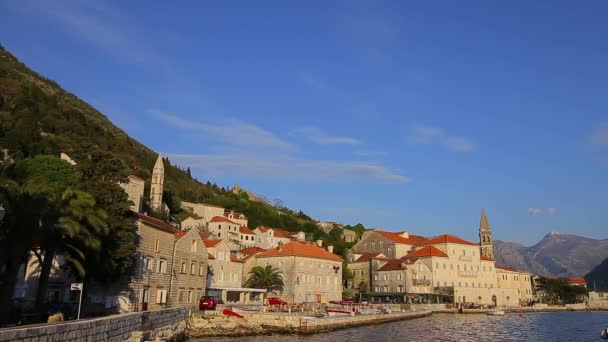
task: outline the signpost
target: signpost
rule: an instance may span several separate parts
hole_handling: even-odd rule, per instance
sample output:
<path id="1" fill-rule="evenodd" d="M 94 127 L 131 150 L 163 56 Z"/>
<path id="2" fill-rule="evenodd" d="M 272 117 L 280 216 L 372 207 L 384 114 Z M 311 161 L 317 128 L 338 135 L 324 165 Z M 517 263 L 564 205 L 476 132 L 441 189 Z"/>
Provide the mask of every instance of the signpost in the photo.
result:
<path id="1" fill-rule="evenodd" d="M 77 319 L 80 319 L 81 306 L 83 290 L 83 283 L 72 283 L 71 286 L 71 290 L 74 291 L 80 291 L 79 300 L 78 310 Z"/>

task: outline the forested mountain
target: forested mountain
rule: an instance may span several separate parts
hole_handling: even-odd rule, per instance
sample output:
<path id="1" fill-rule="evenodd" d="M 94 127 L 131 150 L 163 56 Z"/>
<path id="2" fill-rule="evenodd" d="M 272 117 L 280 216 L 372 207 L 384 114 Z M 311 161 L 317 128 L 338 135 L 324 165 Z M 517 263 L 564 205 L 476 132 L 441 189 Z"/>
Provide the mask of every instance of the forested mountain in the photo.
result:
<path id="1" fill-rule="evenodd" d="M 536 274 L 546 276 L 575 277 L 582 277 L 590 271 L 603 260 L 608 257 L 608 239 L 599 240 L 568 234 L 554 232 L 547 235 L 538 243 L 532 246 L 528 247 L 512 242 L 494 241 L 494 252 L 497 263 Z"/>
<path id="2" fill-rule="evenodd" d="M 148 189 L 150 174 L 157 156 L 155 152 L 128 136 L 124 131 L 117 127 L 104 115 L 75 95 L 65 90 L 61 86 L 30 69 L 2 47 L 0 45 L 0 149 L 4 149 L 9 159 L 19 160 L 41 154 L 54 155 L 64 152 L 77 161 L 89 157 L 91 150 L 107 151 L 127 165 L 129 172 L 146 180 L 146 192 Z M 264 202 L 248 200 L 247 194 L 236 195 L 207 181 L 202 182 L 192 177 L 189 171 L 183 170 L 171 164 L 170 160 L 165 160 L 165 169 L 166 175 L 164 199 L 175 214 L 179 211 L 179 199 L 196 202 L 203 202 L 223 206 L 246 214 L 252 227 L 263 225 L 283 228 L 290 231 L 303 230 L 316 238 L 330 239 L 325 233 L 318 229 L 314 221 L 302 212 L 294 212 L 286 208 L 277 208 Z M 337 246 L 344 242 L 336 241 Z"/>

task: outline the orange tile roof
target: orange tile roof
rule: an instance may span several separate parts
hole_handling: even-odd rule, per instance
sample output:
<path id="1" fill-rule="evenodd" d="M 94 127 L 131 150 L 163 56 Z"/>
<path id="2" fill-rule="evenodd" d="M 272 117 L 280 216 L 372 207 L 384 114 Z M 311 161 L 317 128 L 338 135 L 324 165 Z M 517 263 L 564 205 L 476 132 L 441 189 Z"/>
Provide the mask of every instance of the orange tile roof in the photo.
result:
<path id="1" fill-rule="evenodd" d="M 215 258 L 212 254 L 208 253 L 208 259 L 215 259 Z"/>
<path id="2" fill-rule="evenodd" d="M 354 261 L 356 262 L 366 262 L 371 260 L 381 254 L 382 253 L 372 253 L 363 252 L 354 254 L 361 254 L 361 256 Z"/>
<path id="3" fill-rule="evenodd" d="M 399 235 L 404 232 L 394 232 L 380 231 L 376 231 L 376 232 L 389 239 L 396 243 L 402 244 L 419 245 L 424 243 L 428 240 L 426 238 L 421 236 L 410 234 L 408 238 L 405 238 Z"/>
<path id="4" fill-rule="evenodd" d="M 240 233 L 246 234 L 250 234 L 253 235 L 256 233 L 252 231 L 252 230 L 247 227 L 243 226 L 242 225 L 239 229 Z"/>
<path id="5" fill-rule="evenodd" d="M 586 282 L 584 278 L 568 278 L 568 282 L 571 284 L 584 285 L 586 285 Z"/>
<path id="6" fill-rule="evenodd" d="M 407 267 L 403 265 L 405 261 L 398 259 L 391 259 L 381 267 L 377 270 L 380 271 L 386 271 L 403 270 L 407 268 Z"/>
<path id="7" fill-rule="evenodd" d="M 494 261 L 496 260 L 485 256 L 480 256 L 480 260 L 485 261 Z"/>
<path id="8" fill-rule="evenodd" d="M 509 267 L 496 265 L 495 268 L 505 270 L 515 272 L 519 272 L 516 269 Z"/>
<path id="9" fill-rule="evenodd" d="M 162 230 L 164 230 L 171 233 L 176 233 L 177 229 L 172 226 L 172 225 L 165 221 L 148 216 L 141 214 L 142 213 L 133 212 L 139 220 Z"/>
<path id="10" fill-rule="evenodd" d="M 283 238 L 294 239 L 292 235 L 290 234 L 297 234 L 293 232 L 289 232 L 281 229 L 268 227 L 262 226 L 261 226 L 256 229 L 258 229 L 262 232 L 267 232 L 271 228 L 274 232 L 274 236 L 276 237 Z"/>
<path id="11" fill-rule="evenodd" d="M 430 239 L 422 245 L 430 245 L 444 243 L 450 243 L 467 245 L 471 245 L 478 246 L 478 244 L 468 241 L 465 240 L 453 235 L 449 234 L 444 234 L 437 236 Z"/>
<path id="12" fill-rule="evenodd" d="M 317 246 L 298 242 L 290 242 L 285 244 L 280 248 L 278 247 L 259 254 L 258 257 L 292 256 L 293 255 L 297 256 L 314 258 L 334 260 L 335 261 L 342 261 L 342 258 L 335 254 L 330 253 L 327 251 Z"/>
<path id="13" fill-rule="evenodd" d="M 204 243 L 207 248 L 213 247 L 215 246 L 223 240 L 220 239 L 216 239 L 218 240 L 204 240 Z"/>
<path id="14" fill-rule="evenodd" d="M 240 253 L 244 255 L 250 255 L 266 251 L 266 250 L 259 247 L 250 247 L 248 248 L 247 248 L 240 250 Z"/>
<path id="15" fill-rule="evenodd" d="M 129 178 L 140 181 L 145 181 L 144 179 L 135 175 L 128 175 L 128 179 Z"/>
<path id="16" fill-rule="evenodd" d="M 448 257 L 448 255 L 443 252 L 435 247 L 433 246 L 428 246 L 408 254 L 403 258 L 411 258 L 432 257 Z"/>
<path id="17" fill-rule="evenodd" d="M 178 239 L 186 235 L 186 232 L 184 231 L 180 231 L 182 230 L 178 231 L 175 234 L 176 238 Z"/>
<path id="18" fill-rule="evenodd" d="M 223 222 L 232 223 L 230 224 L 238 224 L 234 222 L 227 218 L 223 216 L 215 216 L 208 222 L 212 223 Z"/>
<path id="19" fill-rule="evenodd" d="M 231 262 L 242 262 L 237 256 L 233 255 L 230 256 Z"/>

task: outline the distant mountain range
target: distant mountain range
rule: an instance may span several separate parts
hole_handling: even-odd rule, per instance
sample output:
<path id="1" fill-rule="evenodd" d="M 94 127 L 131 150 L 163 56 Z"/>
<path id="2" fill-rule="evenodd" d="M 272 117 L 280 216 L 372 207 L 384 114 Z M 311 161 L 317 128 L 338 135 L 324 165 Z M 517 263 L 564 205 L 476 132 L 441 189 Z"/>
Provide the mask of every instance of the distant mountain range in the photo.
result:
<path id="1" fill-rule="evenodd" d="M 599 240 L 582 237 L 576 235 L 553 232 L 544 237 L 540 242 L 530 247 L 516 243 L 494 240 L 494 252 L 497 264 L 508 266 L 540 275 L 547 276 L 572 277 L 583 277 L 608 257 L 608 239 Z"/>

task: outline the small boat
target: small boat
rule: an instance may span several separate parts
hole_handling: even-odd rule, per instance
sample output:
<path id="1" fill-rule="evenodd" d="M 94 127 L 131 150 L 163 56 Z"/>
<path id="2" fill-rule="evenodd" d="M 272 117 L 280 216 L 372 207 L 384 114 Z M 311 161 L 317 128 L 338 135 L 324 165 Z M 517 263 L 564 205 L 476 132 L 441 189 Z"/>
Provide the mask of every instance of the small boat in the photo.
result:
<path id="1" fill-rule="evenodd" d="M 495 311 L 491 311 L 487 312 L 487 315 L 494 316 L 503 316 L 505 313 L 505 311 L 501 310 L 493 310 Z"/>

